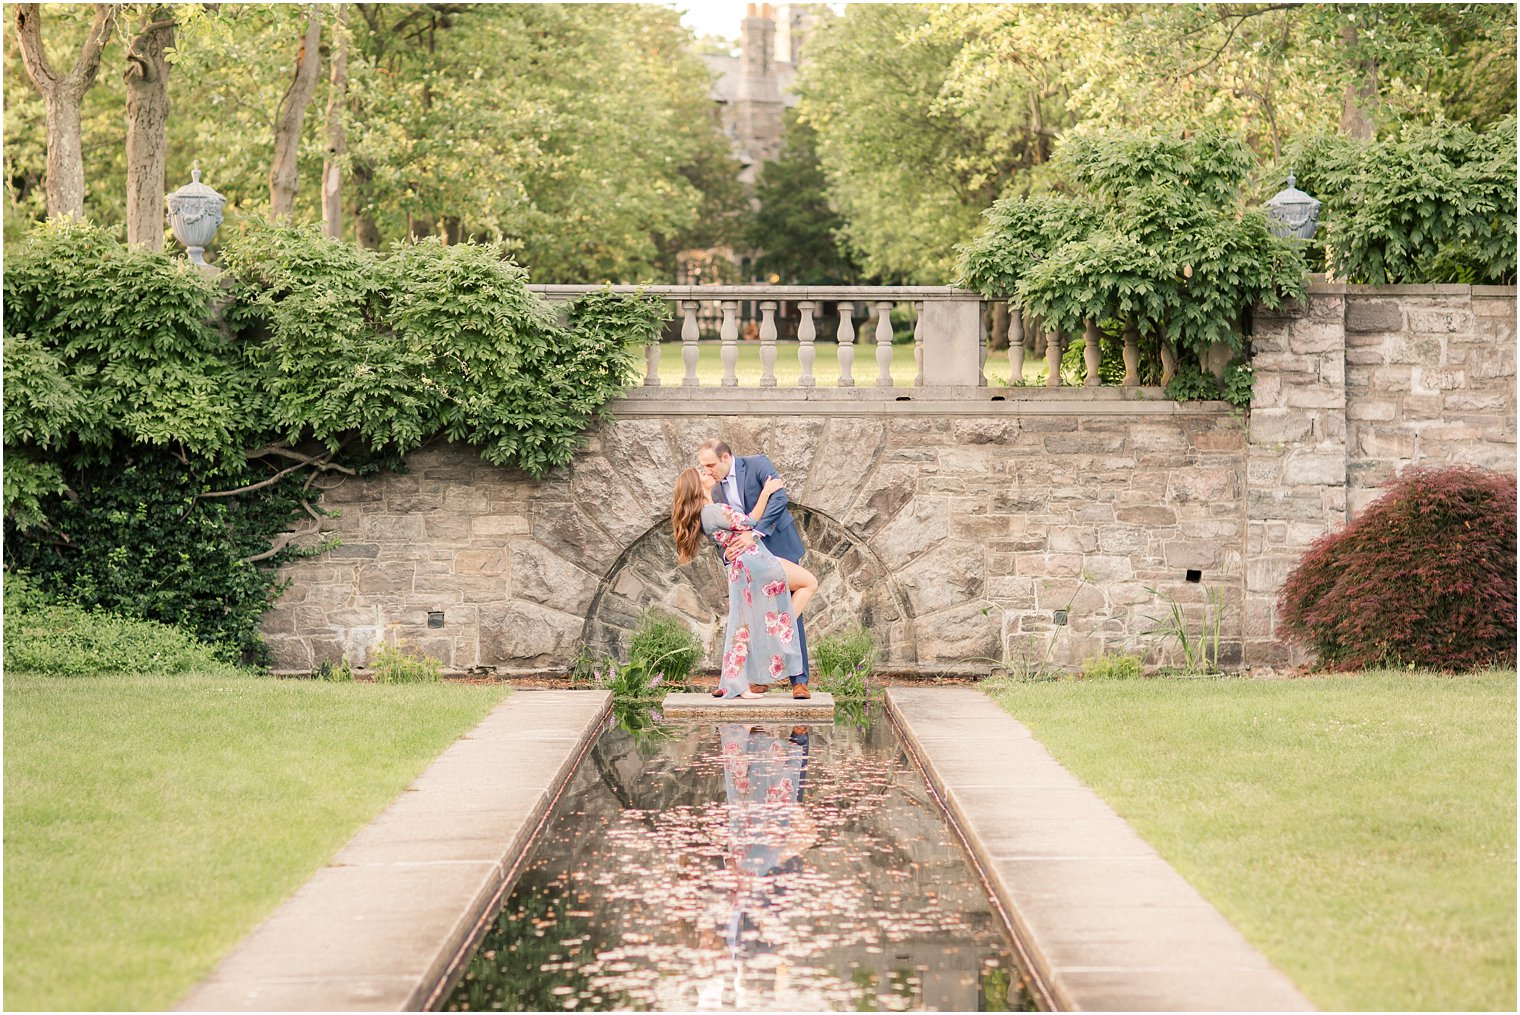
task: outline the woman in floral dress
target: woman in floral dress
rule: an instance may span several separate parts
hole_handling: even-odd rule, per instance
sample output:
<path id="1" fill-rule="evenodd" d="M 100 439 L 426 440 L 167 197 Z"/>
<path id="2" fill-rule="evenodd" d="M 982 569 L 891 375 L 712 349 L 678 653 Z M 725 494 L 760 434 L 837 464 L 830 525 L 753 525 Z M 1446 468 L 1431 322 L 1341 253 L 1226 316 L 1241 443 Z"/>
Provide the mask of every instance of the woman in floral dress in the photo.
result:
<path id="1" fill-rule="evenodd" d="M 760 698 L 766 686 L 801 670 L 802 658 L 795 620 L 818 587 L 818 578 L 805 568 L 772 555 L 761 540 L 728 564 L 729 604 L 727 631 L 719 688 L 714 696 Z M 753 528 L 755 520 L 762 516 L 771 494 L 785 486 L 783 479 L 769 477 L 751 515 L 712 501 L 710 487 L 698 469 L 686 469 L 677 480 L 672 515 L 679 561 L 684 564 L 696 555 L 703 531 L 725 548 L 735 533 Z"/>

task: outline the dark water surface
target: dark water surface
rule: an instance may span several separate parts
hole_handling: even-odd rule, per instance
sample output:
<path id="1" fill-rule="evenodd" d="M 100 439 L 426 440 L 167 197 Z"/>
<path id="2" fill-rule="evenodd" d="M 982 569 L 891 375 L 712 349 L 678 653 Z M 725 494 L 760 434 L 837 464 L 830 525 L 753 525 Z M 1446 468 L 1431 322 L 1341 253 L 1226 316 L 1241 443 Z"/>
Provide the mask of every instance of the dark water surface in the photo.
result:
<path id="1" fill-rule="evenodd" d="M 699 724 L 647 729 L 638 735 L 610 728 L 587 754 L 506 902 L 445 1004 L 445 1010 L 1024 1010 L 1033 1007 L 1010 957 L 1010 946 L 981 886 L 886 719 L 865 725 Z"/>

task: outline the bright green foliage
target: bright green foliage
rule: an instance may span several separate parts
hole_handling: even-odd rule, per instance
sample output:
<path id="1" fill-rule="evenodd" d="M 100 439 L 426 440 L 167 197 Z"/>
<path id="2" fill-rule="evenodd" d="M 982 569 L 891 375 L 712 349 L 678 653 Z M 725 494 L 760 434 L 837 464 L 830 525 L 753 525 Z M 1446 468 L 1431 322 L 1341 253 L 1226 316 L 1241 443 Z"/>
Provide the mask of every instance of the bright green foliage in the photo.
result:
<path id="1" fill-rule="evenodd" d="M 151 621 L 130 619 L 60 601 L 41 591 L 21 574 L 7 574 L 4 584 L 5 639 L 4 644 L 4 665 L 7 670 L 63 676 L 87 676 L 108 673 L 238 673 L 237 669 L 220 660 L 210 648 L 176 627 Z"/>
<path id="2" fill-rule="evenodd" d="M 1135 655 L 1106 653 L 1084 660 L 1081 675 L 1082 679 L 1092 681 L 1137 679 L 1143 675 L 1143 668 L 1141 659 Z"/>
<path id="3" fill-rule="evenodd" d="M 384 644 L 378 648 L 368 662 L 375 682 L 382 684 L 438 683 L 441 679 L 442 664 L 440 660 L 426 655 L 414 646 Z"/>
<path id="4" fill-rule="evenodd" d="M 372 454 L 405 454 L 436 433 L 477 446 L 492 464 L 515 465 L 536 476 L 569 462 L 585 429 L 634 376 L 634 349 L 657 336 L 666 312 L 662 301 L 601 293 L 584 296 L 570 306 L 568 327 L 559 326 L 553 309 L 526 289 L 527 273 L 507 259 L 500 245 L 444 245 L 436 240 L 401 245 L 385 256 L 324 237 L 316 229 L 284 230 L 251 223 L 227 242 L 224 263 L 235 286 L 227 317 L 254 343 L 249 353 L 268 388 L 274 426 L 292 443 L 308 435 L 334 452 L 350 439 Z"/>
<path id="5" fill-rule="evenodd" d="M 867 629 L 859 627 L 818 637 L 809 652 L 816 679 L 816 687 L 841 699 L 857 700 L 868 697 L 871 690 L 871 677 L 878 651 L 875 639 Z"/>
<path id="6" fill-rule="evenodd" d="M 686 623 L 679 618 L 652 610 L 647 610 L 629 642 L 629 660 L 645 672 L 662 675 L 662 683 L 666 688 L 686 686 L 689 674 L 702 657 L 702 643 Z"/>
<path id="7" fill-rule="evenodd" d="M 712 113 L 710 79 L 674 9 L 650 4 L 352 4 L 348 6 L 348 92 L 344 109 L 348 151 L 342 162 L 347 238 L 356 239 L 361 218 L 373 228 L 381 245 L 414 235 L 504 241 L 541 280 L 559 282 L 641 281 L 668 272 L 678 249 L 734 242 L 743 205 L 736 160 Z M 308 11 L 303 5 L 229 4 L 205 11 L 198 5 L 175 5 L 180 25 L 172 73 L 167 176 L 169 189 L 188 182 L 193 158 L 236 213 L 267 214 L 275 113 L 292 75 Z M 85 102 L 86 214 L 94 221 L 119 228 L 124 218 L 124 45 L 119 35 L 106 49 L 101 73 Z M 7 214 L 41 217 L 45 132 L 42 104 L 11 46 L 7 63 L 5 164 L 11 191 Z M 299 148 L 295 221 L 319 221 L 330 61 L 338 33 L 335 4 L 323 4 L 321 80 L 307 112 Z M 77 46 L 91 9 L 45 8 L 43 29 L 51 47 Z"/>
<path id="8" fill-rule="evenodd" d="M 384 256 L 305 230 L 276 229 L 250 222 L 231 229 L 220 291 L 176 258 L 125 249 L 99 227 L 50 223 L 12 254 L 5 275 L 6 372 L 11 396 L 5 403 L 7 557 L 49 590 L 129 616 L 169 622 L 218 645 L 231 657 L 260 660 L 259 619 L 275 597 L 272 568 L 299 553 L 282 534 L 306 503 L 303 483 L 317 467 L 371 472 L 435 437 L 470 442 L 489 461 L 539 476 L 570 461 L 585 431 L 632 376 L 636 348 L 657 336 L 666 310 L 659 299 L 595 293 L 567 307 L 567 322 L 526 288 L 526 274 L 493 245 L 409 243 Z"/>
<path id="9" fill-rule="evenodd" d="M 1255 303 L 1274 307 L 1304 292 L 1305 265 L 1296 245 L 1271 235 L 1261 211 L 1242 207 L 1242 191 L 1252 158 L 1240 140 L 1207 130 L 1187 138 L 1145 131 L 1075 135 L 1057 151 L 1054 165 L 1081 192 L 1077 198 L 1004 196 L 988 213 L 984 234 L 962 250 L 961 282 L 989 297 L 1008 297 L 1065 334 L 1080 334 L 1086 321 L 1133 323 L 1143 335 L 1160 334 L 1184 352 L 1200 353 L 1216 341 L 1242 352 L 1241 334 L 1231 325 Z"/>
<path id="10" fill-rule="evenodd" d="M 1481 132 L 1447 121 L 1405 127 L 1395 135 L 1364 144 L 1333 136 L 1312 139 L 1299 146 L 1290 159 L 1301 187 L 1323 201 L 1321 220 L 1328 267 L 1336 279 L 1367 284 L 1448 283 L 1513 284 L 1516 276 L 1516 121 L 1513 116 L 1497 121 Z"/>

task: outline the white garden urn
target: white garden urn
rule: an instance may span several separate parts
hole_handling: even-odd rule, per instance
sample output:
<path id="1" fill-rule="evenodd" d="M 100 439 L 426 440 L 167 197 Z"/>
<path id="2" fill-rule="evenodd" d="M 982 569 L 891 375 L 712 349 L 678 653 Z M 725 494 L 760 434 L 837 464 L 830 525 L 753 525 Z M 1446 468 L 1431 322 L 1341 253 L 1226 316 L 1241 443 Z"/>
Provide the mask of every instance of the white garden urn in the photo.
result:
<path id="1" fill-rule="evenodd" d="M 223 208 L 226 199 L 209 186 L 200 182 L 198 162 L 192 171 L 192 182 L 166 196 L 170 225 L 176 239 L 186 247 L 190 260 L 203 270 L 211 268 L 204 259 L 204 250 L 210 244 L 223 220 Z"/>

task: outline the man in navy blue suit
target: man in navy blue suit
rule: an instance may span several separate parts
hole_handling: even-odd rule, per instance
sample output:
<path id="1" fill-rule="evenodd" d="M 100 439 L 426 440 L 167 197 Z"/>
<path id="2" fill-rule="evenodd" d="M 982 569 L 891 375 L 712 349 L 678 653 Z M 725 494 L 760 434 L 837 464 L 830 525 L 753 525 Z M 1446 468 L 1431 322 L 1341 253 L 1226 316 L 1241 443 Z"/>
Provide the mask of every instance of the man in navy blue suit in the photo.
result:
<path id="1" fill-rule="evenodd" d="M 752 511 L 767 478 L 780 474 L 765 455 L 735 457 L 726 443 L 716 438 L 709 438 L 700 448 L 697 455 L 700 469 L 714 484 L 712 491 L 713 502 L 727 504 L 748 513 Z M 783 488 L 772 495 L 762 516 L 757 522 L 752 533 L 742 533 L 728 544 L 727 555 L 731 559 L 752 544 L 756 537 L 763 538 L 767 549 L 776 556 L 800 565 L 805 550 L 795 523 L 788 509 L 788 494 Z M 809 699 L 807 649 L 802 617 L 797 617 L 797 627 L 802 658 L 802 673 L 789 675 L 794 699 Z"/>

